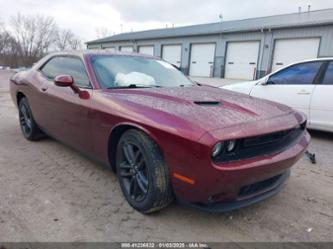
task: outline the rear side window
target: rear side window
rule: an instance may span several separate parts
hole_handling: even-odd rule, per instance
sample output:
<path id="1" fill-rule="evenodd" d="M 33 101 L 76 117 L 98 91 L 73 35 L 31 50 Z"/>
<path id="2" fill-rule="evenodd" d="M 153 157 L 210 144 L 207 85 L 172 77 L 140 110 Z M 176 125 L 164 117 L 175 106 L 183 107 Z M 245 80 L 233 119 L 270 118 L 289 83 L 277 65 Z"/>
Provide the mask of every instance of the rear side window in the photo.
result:
<path id="1" fill-rule="evenodd" d="M 330 62 L 327 68 L 324 78 L 322 82 L 322 84 L 329 85 L 333 85 L 333 62 Z"/>
<path id="2" fill-rule="evenodd" d="M 64 75 L 64 74 L 72 76 L 76 85 L 80 87 L 90 87 L 90 85 L 88 77 L 83 63 L 79 58 L 69 57 L 55 57 L 49 61 L 42 67 L 41 72 L 47 77 L 52 80 L 57 76 L 60 75 Z"/>
<path id="3" fill-rule="evenodd" d="M 307 62 L 309 63 L 304 63 L 291 66 L 280 71 L 272 75 L 269 79 L 267 83 L 267 84 L 300 85 L 312 84 L 322 64 L 322 62 Z"/>

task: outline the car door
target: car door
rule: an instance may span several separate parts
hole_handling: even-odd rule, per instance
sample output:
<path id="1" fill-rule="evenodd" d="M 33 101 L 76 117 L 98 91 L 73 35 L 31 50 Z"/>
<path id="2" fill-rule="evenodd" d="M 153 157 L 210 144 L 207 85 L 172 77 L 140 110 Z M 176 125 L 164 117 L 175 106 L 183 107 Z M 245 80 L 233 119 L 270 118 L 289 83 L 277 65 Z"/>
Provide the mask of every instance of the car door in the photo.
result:
<path id="1" fill-rule="evenodd" d="M 79 57 L 63 56 L 55 56 L 40 68 L 39 73 L 42 80 L 42 94 L 39 102 L 43 107 L 43 117 L 41 125 L 46 132 L 63 142 L 86 152 L 92 152 L 91 133 L 91 121 L 89 118 L 91 99 L 82 99 L 69 87 L 59 87 L 54 84 L 54 78 L 59 75 L 70 75 L 73 77 L 75 85 L 81 89 L 89 92 L 91 97 L 92 91 L 91 86 L 87 75 L 85 67 L 82 61 Z"/>
<path id="2" fill-rule="evenodd" d="M 308 62 L 296 64 L 281 70 L 269 76 L 267 80 L 264 84 L 257 84 L 251 91 L 250 95 L 253 96 L 270 100 L 278 102 L 289 106 L 295 109 L 304 113 L 309 117 L 310 111 L 310 105 L 311 99 L 319 73 L 323 64 L 321 61 L 316 61 L 314 62 Z"/>
<path id="3" fill-rule="evenodd" d="M 316 128 L 328 131 L 333 131 L 333 61 L 331 61 L 326 63 L 325 70 L 316 87 L 313 94 L 310 106 L 310 118 L 309 127 Z"/>

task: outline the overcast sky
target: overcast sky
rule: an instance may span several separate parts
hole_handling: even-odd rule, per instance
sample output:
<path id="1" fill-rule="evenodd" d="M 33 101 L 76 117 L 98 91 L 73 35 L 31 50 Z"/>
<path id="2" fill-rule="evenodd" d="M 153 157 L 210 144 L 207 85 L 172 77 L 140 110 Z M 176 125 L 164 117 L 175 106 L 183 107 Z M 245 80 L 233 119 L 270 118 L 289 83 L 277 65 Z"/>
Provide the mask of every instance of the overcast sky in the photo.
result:
<path id="1" fill-rule="evenodd" d="M 286 13 L 297 12 L 299 5 L 305 11 L 310 3 L 312 10 L 327 8 L 333 8 L 333 0 L 12 0 L 0 0 L 0 22 L 7 22 L 11 15 L 15 15 L 18 11 L 24 14 L 41 14 L 53 17 L 60 28 L 66 28 L 70 29 L 84 41 L 95 39 L 97 35 L 96 29 L 107 28 L 110 33 L 120 33 L 121 29 L 125 32 L 135 31 L 156 28 L 164 28 L 168 24 L 169 28 L 172 24 L 178 26 L 219 21 L 219 14 L 223 14 L 223 20 L 229 20 L 240 19 Z"/>

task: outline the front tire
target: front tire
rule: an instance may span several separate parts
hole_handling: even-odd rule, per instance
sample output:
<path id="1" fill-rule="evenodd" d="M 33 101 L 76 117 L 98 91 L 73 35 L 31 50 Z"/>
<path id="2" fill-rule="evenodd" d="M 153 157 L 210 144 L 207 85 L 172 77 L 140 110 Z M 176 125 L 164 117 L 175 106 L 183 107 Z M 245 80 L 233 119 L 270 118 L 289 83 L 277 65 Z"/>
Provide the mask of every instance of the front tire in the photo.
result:
<path id="1" fill-rule="evenodd" d="M 43 135 L 40 129 L 34 119 L 32 115 L 32 114 L 27 98 L 23 97 L 19 102 L 18 109 L 19 107 L 19 118 L 21 130 L 23 134 L 23 135 L 27 140 L 34 141 L 39 140 Z"/>
<path id="2" fill-rule="evenodd" d="M 117 148 L 116 160 L 117 174 L 123 194 L 130 205 L 135 209 L 143 213 L 151 213 L 167 206 L 173 199 L 169 173 L 167 166 L 164 161 L 160 150 L 157 144 L 153 141 L 144 133 L 134 129 L 132 129 L 125 132 L 121 137 L 118 143 Z"/>

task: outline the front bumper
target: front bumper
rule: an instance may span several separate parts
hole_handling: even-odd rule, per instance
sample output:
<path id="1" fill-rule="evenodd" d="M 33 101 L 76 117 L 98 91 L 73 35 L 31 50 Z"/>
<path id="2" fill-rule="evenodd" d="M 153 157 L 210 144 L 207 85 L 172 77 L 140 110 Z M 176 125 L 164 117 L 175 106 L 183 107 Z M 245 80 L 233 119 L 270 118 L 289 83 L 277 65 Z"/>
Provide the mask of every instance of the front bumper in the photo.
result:
<path id="1" fill-rule="evenodd" d="M 310 136 L 306 130 L 294 144 L 283 151 L 273 155 L 264 155 L 249 159 L 236 161 L 231 163 L 218 165 L 211 162 L 203 161 L 191 163 L 191 171 L 186 171 L 191 173 L 190 178 L 195 180 L 195 184 L 190 185 L 173 179 L 173 184 L 174 192 L 178 199 L 204 210 L 212 210 L 225 211 L 235 209 L 246 206 L 270 197 L 276 194 L 280 191 L 288 177 L 290 167 L 294 165 L 303 155 L 310 141 Z M 277 182 L 271 186 L 267 186 L 259 191 L 247 194 L 243 194 L 242 190 L 247 186 L 262 182 L 268 179 L 272 178 L 281 175 Z"/>
<path id="2" fill-rule="evenodd" d="M 271 186 L 264 191 L 259 194 L 255 195 L 252 197 L 240 200 L 238 200 L 230 202 L 220 202 L 207 204 L 197 203 L 188 203 L 183 201 L 179 201 L 182 203 L 190 207 L 209 212 L 227 212 L 242 208 L 256 203 L 272 197 L 278 194 L 283 188 L 290 174 L 290 170 L 286 170 L 283 174 L 279 175 L 279 177 L 277 181 Z"/>

